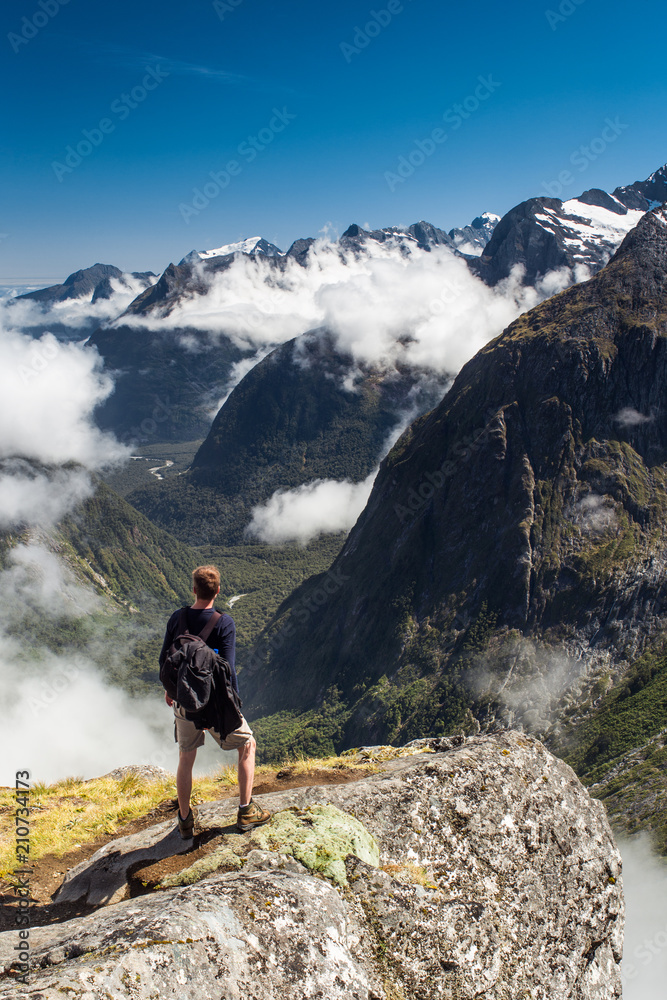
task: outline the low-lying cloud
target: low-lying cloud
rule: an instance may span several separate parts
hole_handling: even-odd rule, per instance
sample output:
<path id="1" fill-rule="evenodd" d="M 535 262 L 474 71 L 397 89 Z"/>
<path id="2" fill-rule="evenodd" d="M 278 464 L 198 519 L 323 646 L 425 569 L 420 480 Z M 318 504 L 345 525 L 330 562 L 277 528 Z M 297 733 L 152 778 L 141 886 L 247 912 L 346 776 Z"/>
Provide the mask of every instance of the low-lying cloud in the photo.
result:
<path id="1" fill-rule="evenodd" d="M 292 490 L 278 491 L 265 503 L 254 508 L 251 521 L 245 531 L 248 537 L 274 544 L 280 544 L 292 541 L 304 545 L 317 536 L 350 530 L 366 505 L 377 471 L 376 469 L 361 483 L 319 479 Z"/>
<path id="2" fill-rule="evenodd" d="M 236 365 L 222 405 L 231 390 L 271 348 L 303 335 L 333 337 L 334 347 L 351 361 L 341 387 L 354 392 L 359 374 L 372 368 L 387 372 L 411 368 L 426 385 L 435 378 L 443 388 L 475 353 L 522 312 L 589 274 L 584 268 L 550 273 L 533 288 L 522 285 L 520 268 L 495 288 L 490 288 L 470 272 L 465 262 L 446 248 L 403 253 L 396 242 L 368 242 L 360 253 L 321 240 L 311 250 L 306 267 L 286 258 L 281 268 L 260 257 L 238 255 L 225 271 L 213 274 L 200 265 L 197 276 L 208 292 L 190 295 L 156 313 L 123 317 L 119 322 L 158 329 L 165 327 L 207 331 L 213 340 L 223 335 L 251 354 Z M 289 491 L 280 491 L 254 510 L 246 535 L 275 543 L 295 540 L 304 543 L 321 533 L 348 530 L 355 522 L 371 489 L 365 483 L 317 481 Z M 296 344 L 294 363 L 311 364 L 310 354 Z M 183 343 L 190 351 L 198 348 L 197 337 L 184 332 Z M 378 457 L 379 462 L 389 449 L 391 441 Z"/>
<path id="3" fill-rule="evenodd" d="M 624 429 L 640 426 L 646 423 L 652 422 L 655 418 L 655 414 L 647 415 L 643 414 L 635 409 L 630 407 L 625 407 L 615 414 L 613 418 L 614 422 Z"/>
<path id="4" fill-rule="evenodd" d="M 115 320 L 146 287 L 146 282 L 127 273 L 121 278 L 110 278 L 112 293 L 108 298 L 99 298 L 93 303 L 92 296 L 67 299 L 51 303 L 38 302 L 34 300 L 15 298 L 12 294 L 0 298 L 0 325 L 6 330 L 22 331 L 32 329 L 48 329 L 51 325 L 60 336 L 65 328 L 74 338 L 77 334 L 85 338 L 96 326 Z M 16 296 L 22 293 L 18 290 L 12 290 Z"/>
<path id="5" fill-rule="evenodd" d="M 655 853 L 646 834 L 631 839 L 621 838 L 619 844 L 623 860 L 623 881 L 626 906 L 626 921 L 623 960 L 621 968 L 624 1000 L 664 1000 L 667 977 L 667 861 Z"/>
<path id="6" fill-rule="evenodd" d="M 124 456 L 127 452 L 112 435 L 99 431 L 92 422 L 93 409 L 111 393 L 113 386 L 112 378 L 102 373 L 100 357 L 96 352 L 73 343 L 62 343 L 50 334 L 34 339 L 14 331 L 0 331 L 0 424 L 3 430 L 0 439 L 0 459 L 18 456 L 47 464 L 78 463 L 90 469 L 97 469 Z"/>
<path id="7" fill-rule="evenodd" d="M 78 579 L 62 559 L 54 530 L 61 519 L 94 491 L 91 472 L 123 459 L 127 452 L 112 435 L 101 433 L 92 421 L 94 409 L 111 391 L 112 383 L 95 352 L 74 343 L 61 343 L 49 333 L 36 340 L 13 329 L 0 329 L 0 530 L 18 532 L 22 541 L 5 551 L 0 580 L 0 709 L 4 723 L 0 729 L 0 783 L 11 784 L 16 770 L 28 769 L 36 780 L 54 780 L 73 773 L 89 777 L 124 763 L 149 760 L 169 766 L 173 758 L 173 728 L 163 716 L 170 714 L 159 698 L 148 701 L 131 697 L 106 682 L 103 669 L 130 650 L 130 626 L 83 578 Z M 80 638 L 81 627 L 88 630 L 86 641 Z"/>
<path id="8" fill-rule="evenodd" d="M 93 490 L 90 475 L 83 469 L 58 469 L 48 472 L 41 471 L 22 459 L 0 460 L 0 530 L 9 530 L 14 527 L 29 526 L 46 529 L 60 521 L 70 510 L 89 496 Z"/>
<path id="9" fill-rule="evenodd" d="M 479 701 L 494 705 L 501 724 L 508 728 L 520 728 L 539 737 L 545 734 L 559 717 L 564 707 L 578 700 L 588 673 L 587 663 L 565 651 L 541 646 L 523 637 L 509 638 L 498 645 L 470 658 L 466 679 L 471 694 Z"/>
<path id="10" fill-rule="evenodd" d="M 602 496 L 591 492 L 576 503 L 574 510 L 574 519 L 584 534 L 601 534 L 608 530 L 618 527 L 619 521 L 613 505 L 613 501 L 610 497 Z"/>
<path id="11" fill-rule="evenodd" d="M 50 781 L 69 776 L 93 777 L 120 765 L 155 759 L 162 747 L 166 763 L 169 757 L 170 726 L 165 727 L 160 699 L 135 699 L 106 683 L 99 663 L 110 658 L 94 629 L 86 645 L 58 654 L 48 644 L 24 643 L 21 638 L 30 623 L 38 620 L 46 632 L 50 626 L 60 643 L 67 643 L 76 623 L 104 610 L 103 601 L 90 586 L 80 582 L 43 539 L 16 546 L 9 552 L 7 568 L 0 573 L 0 605 L 3 614 L 0 629 L 0 665 L 3 681 L 0 687 L 0 709 L 4 721 L 0 731 L 0 784 L 10 785 L 17 770 L 28 769 L 36 781 Z M 122 655 L 126 645 L 120 627 L 112 655 Z"/>
<path id="12" fill-rule="evenodd" d="M 227 270 L 213 274 L 200 265 L 198 276 L 207 289 L 206 294 L 192 294 L 154 313 L 122 317 L 119 323 L 154 328 L 190 328 L 228 337 L 239 347 L 250 352 L 267 345 L 276 346 L 313 329 L 322 327 L 334 335 L 338 349 L 356 362 L 383 368 L 406 365 L 442 373 L 453 373 L 522 312 L 589 274 L 585 268 L 563 269 L 545 276 L 535 288 L 523 286 L 519 269 L 495 288 L 490 288 L 470 272 L 465 262 L 445 247 L 436 247 L 429 253 L 416 249 L 404 254 L 393 240 L 383 244 L 368 240 L 362 254 L 321 240 L 312 247 L 306 267 L 287 257 L 281 270 L 263 258 L 238 255 Z"/>

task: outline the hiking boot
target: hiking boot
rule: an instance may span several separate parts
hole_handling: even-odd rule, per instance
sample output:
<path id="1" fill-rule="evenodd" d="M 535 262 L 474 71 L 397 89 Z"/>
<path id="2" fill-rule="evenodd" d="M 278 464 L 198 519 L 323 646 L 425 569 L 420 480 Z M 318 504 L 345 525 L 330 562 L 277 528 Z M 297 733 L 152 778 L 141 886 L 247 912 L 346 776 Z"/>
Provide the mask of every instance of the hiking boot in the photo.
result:
<path id="1" fill-rule="evenodd" d="M 192 839 L 194 835 L 194 829 L 196 818 L 196 811 L 190 808 L 188 815 L 185 819 L 181 819 L 180 810 L 178 812 L 178 827 L 183 840 Z"/>
<path id="2" fill-rule="evenodd" d="M 267 823 L 271 818 L 271 813 L 267 810 L 263 809 L 251 799 L 250 803 L 246 806 L 238 809 L 237 820 L 237 830 L 241 832 L 246 832 L 256 827 Z"/>

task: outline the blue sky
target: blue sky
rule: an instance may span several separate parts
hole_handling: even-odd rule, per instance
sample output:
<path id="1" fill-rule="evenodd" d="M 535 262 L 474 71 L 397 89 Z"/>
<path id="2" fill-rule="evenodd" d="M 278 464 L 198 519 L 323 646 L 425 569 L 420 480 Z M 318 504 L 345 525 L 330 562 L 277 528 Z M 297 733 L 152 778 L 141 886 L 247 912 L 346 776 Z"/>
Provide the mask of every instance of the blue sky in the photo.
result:
<path id="1" fill-rule="evenodd" d="M 663 127 L 667 86 L 661 58 L 650 52 L 650 39 L 664 37 L 667 19 L 664 3 L 579 0 L 451 5 L 433 0 L 399 0 L 274 3 L 269 0 L 117 0 L 111 5 L 78 0 L 5 0 L 2 9 L 4 124 L 0 139 L 0 172 L 4 195 L 0 229 L 0 283 L 56 278 L 100 260 L 130 270 L 159 270 L 189 252 L 260 234 L 286 249 L 295 238 L 344 229 L 352 222 L 375 227 L 427 220 L 445 229 L 466 224 L 485 209 L 501 214 L 569 171 L 573 176 L 561 194 L 569 198 L 594 185 L 607 189 L 642 178 L 667 161 Z M 608 119 L 617 124 L 613 141 L 599 141 Z M 592 142 L 600 152 L 580 155 L 574 168 L 570 158 Z"/>

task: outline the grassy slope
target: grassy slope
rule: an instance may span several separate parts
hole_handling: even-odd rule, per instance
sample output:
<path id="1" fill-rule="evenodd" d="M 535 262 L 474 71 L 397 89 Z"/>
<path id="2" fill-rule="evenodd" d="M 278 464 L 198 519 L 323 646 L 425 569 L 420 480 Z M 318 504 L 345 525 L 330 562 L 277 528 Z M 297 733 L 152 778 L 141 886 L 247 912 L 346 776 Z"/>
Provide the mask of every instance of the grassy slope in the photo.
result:
<path id="1" fill-rule="evenodd" d="M 664 640 L 634 663 L 619 686 L 602 698 L 596 712 L 576 730 L 576 747 L 556 747 L 595 796 L 605 802 L 611 819 L 616 827 L 630 834 L 645 829 L 651 832 L 658 850 L 667 855 L 667 644 Z"/>
<path id="2" fill-rule="evenodd" d="M 105 776 L 85 781 L 75 776 L 50 784 L 39 783 L 32 786 L 29 797 L 31 840 L 30 860 L 33 864 L 46 854 L 61 854 L 102 837 L 110 838 L 123 826 L 145 816 L 166 798 L 176 800 L 175 776 L 171 774 L 156 780 L 146 780 L 132 772 L 118 778 Z M 14 789 L 0 788 L 0 878 L 9 877 L 16 865 L 13 831 L 16 802 Z M 218 773 L 193 779 L 193 803 L 219 800 L 225 791 L 233 791 L 237 786 L 237 772 L 235 767 L 222 767 Z M 304 759 L 287 759 L 291 776 L 317 769 L 338 772 L 342 769 L 367 773 L 372 764 L 336 757 L 316 761 Z M 259 766 L 256 773 L 258 782 L 274 776 L 273 769 Z"/>

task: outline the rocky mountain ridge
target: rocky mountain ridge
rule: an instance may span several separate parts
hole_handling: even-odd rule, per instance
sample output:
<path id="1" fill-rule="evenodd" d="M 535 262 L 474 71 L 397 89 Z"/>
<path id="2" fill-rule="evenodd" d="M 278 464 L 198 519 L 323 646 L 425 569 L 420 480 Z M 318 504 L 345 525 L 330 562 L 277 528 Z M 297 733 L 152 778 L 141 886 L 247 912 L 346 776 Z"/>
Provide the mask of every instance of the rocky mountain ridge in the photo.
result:
<path id="1" fill-rule="evenodd" d="M 595 684 L 614 685 L 633 661 L 659 640 L 666 627 L 667 555 L 663 549 L 667 516 L 667 439 L 664 420 L 667 353 L 667 321 L 663 305 L 667 278 L 667 215 L 658 209 L 641 219 L 604 271 L 527 312 L 464 367 L 440 405 L 412 425 L 383 462 L 367 506 L 331 570 L 346 583 L 320 602 L 321 610 L 309 618 L 307 636 L 290 610 L 313 600 L 321 583 L 316 577 L 286 601 L 249 663 L 244 685 L 254 717 L 273 711 L 315 712 L 324 701 L 340 718 L 339 747 L 360 734 L 367 740 L 409 738 L 416 726 L 481 726 L 519 722 L 529 730 L 556 737 L 567 721 L 565 697 L 569 690 L 575 705 L 595 701 Z"/>
<path id="2" fill-rule="evenodd" d="M 27 300 L 47 304 L 65 301 L 69 299 L 87 299 L 93 303 L 101 299 L 110 298 L 113 293 L 111 282 L 113 278 L 122 285 L 126 285 L 128 277 L 149 288 L 157 277 L 153 272 L 132 272 L 128 274 L 115 266 L 98 263 L 90 267 L 76 271 L 68 276 L 63 283 L 32 291 L 16 297 L 17 301 Z"/>

